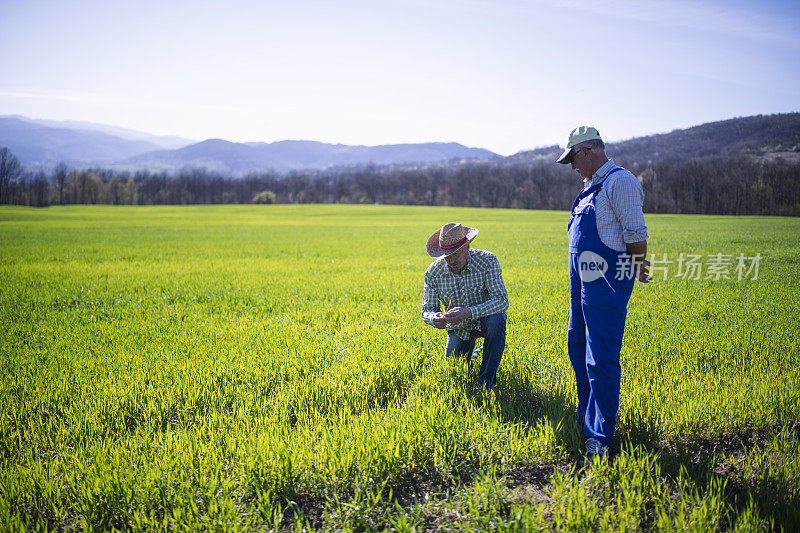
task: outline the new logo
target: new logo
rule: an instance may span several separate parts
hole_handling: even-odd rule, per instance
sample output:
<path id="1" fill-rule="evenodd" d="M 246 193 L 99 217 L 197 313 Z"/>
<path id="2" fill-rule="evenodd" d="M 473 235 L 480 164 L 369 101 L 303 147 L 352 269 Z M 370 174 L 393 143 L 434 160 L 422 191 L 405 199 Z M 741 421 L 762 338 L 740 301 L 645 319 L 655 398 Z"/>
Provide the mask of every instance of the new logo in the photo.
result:
<path id="1" fill-rule="evenodd" d="M 586 250 L 581 253 L 578 259 L 578 264 L 580 279 L 586 283 L 594 281 L 604 276 L 608 269 L 608 262 L 601 256 L 594 252 Z"/>

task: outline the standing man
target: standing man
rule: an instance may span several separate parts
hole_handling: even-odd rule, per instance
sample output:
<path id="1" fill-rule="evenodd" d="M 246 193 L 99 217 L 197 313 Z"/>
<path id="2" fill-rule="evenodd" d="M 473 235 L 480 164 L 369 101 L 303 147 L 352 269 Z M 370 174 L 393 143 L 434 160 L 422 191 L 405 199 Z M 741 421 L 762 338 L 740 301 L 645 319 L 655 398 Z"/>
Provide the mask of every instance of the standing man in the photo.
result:
<path id="1" fill-rule="evenodd" d="M 434 327 L 447 330 L 445 356 L 471 356 L 477 337 L 484 337 L 483 356 L 477 383 L 491 390 L 496 382 L 496 373 L 505 347 L 506 325 L 506 311 L 508 307 L 508 298 L 498 258 L 491 252 L 470 248 L 470 244 L 480 230 L 455 223 L 447 223 L 429 237 L 426 247 L 428 254 L 436 259 L 427 269 L 424 275 L 424 289 L 422 311 L 422 320 Z"/>
<path id="2" fill-rule="evenodd" d="M 644 194 L 640 183 L 632 173 L 618 166 L 605 155 L 603 142 L 598 131 L 594 127 L 581 126 L 571 132 L 565 150 L 556 162 L 569 165 L 583 177 L 584 187 L 574 202 L 568 227 L 569 247 L 569 270 L 571 305 L 567 340 L 569 357 L 575 373 L 578 397 L 578 423 L 582 424 L 586 443 L 586 456 L 603 455 L 612 441 L 619 403 L 621 375 L 620 356 L 628 303 L 636 279 L 644 283 L 650 280 L 646 257 L 648 236 L 642 208 Z"/>

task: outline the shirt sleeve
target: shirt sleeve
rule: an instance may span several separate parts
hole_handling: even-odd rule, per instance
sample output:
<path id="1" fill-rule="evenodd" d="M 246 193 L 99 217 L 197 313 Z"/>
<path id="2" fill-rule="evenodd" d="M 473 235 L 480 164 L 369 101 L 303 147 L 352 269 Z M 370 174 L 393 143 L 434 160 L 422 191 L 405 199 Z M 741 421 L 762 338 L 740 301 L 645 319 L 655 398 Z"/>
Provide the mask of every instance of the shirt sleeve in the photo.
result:
<path id="1" fill-rule="evenodd" d="M 424 277 L 424 285 L 422 309 L 422 320 L 429 325 L 433 325 L 432 319 L 436 313 L 440 311 L 439 306 L 439 294 L 435 287 L 430 270 L 426 270 Z"/>
<path id="2" fill-rule="evenodd" d="M 492 255 L 490 259 L 490 264 L 486 274 L 486 289 L 488 293 L 488 299 L 480 304 L 470 307 L 473 320 L 494 314 L 504 312 L 508 309 L 509 304 L 507 292 L 502 277 L 502 273 L 499 262 L 496 256 Z"/>
<path id="3" fill-rule="evenodd" d="M 619 172 L 620 176 L 609 184 L 607 191 L 611 206 L 622 228 L 622 238 L 625 243 L 633 243 L 647 240 L 648 236 L 643 213 L 643 206 L 644 192 L 637 178 L 631 172 Z"/>

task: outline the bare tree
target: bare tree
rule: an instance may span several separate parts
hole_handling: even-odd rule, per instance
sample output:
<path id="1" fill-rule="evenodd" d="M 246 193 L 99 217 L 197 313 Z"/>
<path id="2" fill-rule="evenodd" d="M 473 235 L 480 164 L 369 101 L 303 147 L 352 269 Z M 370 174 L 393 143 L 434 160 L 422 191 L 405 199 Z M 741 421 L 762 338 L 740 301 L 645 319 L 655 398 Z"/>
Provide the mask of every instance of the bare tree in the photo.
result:
<path id="1" fill-rule="evenodd" d="M 50 192 L 49 188 L 50 184 L 44 171 L 40 170 L 35 173 L 30 181 L 28 205 L 39 207 L 43 207 L 50 204 Z"/>
<path id="2" fill-rule="evenodd" d="M 125 186 L 123 196 L 123 204 L 134 205 L 138 204 L 138 199 L 137 188 L 133 177 L 128 177 Z"/>
<path id="3" fill-rule="evenodd" d="M 62 161 L 55 168 L 53 172 L 53 178 L 56 183 L 58 189 L 59 199 L 59 205 L 64 205 L 64 187 L 69 173 L 68 168 Z"/>
<path id="4" fill-rule="evenodd" d="M 120 181 L 115 174 L 104 186 L 105 194 L 103 197 L 103 203 L 114 205 L 119 205 L 123 203 L 123 194 L 124 184 Z"/>
<path id="5" fill-rule="evenodd" d="M 21 176 L 23 170 L 17 158 L 11 152 L 8 148 L 4 147 L 0 149 L 0 204 L 9 203 L 10 199 L 8 195 L 10 184 Z"/>

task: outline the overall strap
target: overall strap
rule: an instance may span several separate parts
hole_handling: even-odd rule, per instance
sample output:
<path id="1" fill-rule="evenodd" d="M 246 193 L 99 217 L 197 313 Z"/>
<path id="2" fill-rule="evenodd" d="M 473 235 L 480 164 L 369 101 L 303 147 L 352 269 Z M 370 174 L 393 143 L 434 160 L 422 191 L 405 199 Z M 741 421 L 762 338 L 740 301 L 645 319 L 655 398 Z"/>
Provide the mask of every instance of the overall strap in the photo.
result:
<path id="1" fill-rule="evenodd" d="M 600 190 L 601 188 L 602 181 L 589 187 L 581 191 L 576 198 L 573 204 L 573 210 L 579 203 L 582 200 L 588 196 L 594 194 L 596 195 Z"/>
<path id="2" fill-rule="evenodd" d="M 598 182 L 587 189 L 581 191 L 574 201 L 572 208 L 573 211 L 580 201 L 585 198 L 591 194 L 594 194 L 595 197 L 601 190 L 603 185 L 607 178 L 618 171 L 626 170 L 621 167 L 615 167 L 610 171 Z"/>
<path id="3" fill-rule="evenodd" d="M 624 168 L 620 167 L 615 167 L 610 171 L 598 182 L 596 186 L 597 188 L 596 193 L 599 193 L 603 184 L 610 176 L 616 172 L 620 171 L 625 170 Z"/>
<path id="4" fill-rule="evenodd" d="M 574 211 L 575 207 L 579 204 L 579 202 L 594 192 L 596 185 L 589 188 L 581 191 L 576 198 L 573 203 L 572 210 Z"/>

